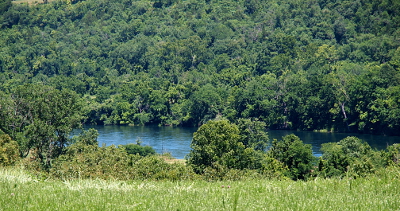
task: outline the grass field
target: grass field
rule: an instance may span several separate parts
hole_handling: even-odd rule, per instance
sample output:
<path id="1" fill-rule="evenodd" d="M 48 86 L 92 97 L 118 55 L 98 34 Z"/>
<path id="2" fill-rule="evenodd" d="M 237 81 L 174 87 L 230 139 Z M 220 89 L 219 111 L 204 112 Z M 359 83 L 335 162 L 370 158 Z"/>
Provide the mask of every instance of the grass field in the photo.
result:
<path id="1" fill-rule="evenodd" d="M 400 210 L 400 176 L 398 170 L 393 170 L 385 174 L 380 178 L 376 176 L 352 180 L 348 179 L 318 179 L 310 181 L 271 181 L 267 180 L 255 181 L 225 181 L 217 182 L 195 181 L 106 181 L 102 180 L 40 181 L 20 170 L 0 169 L 0 210 Z"/>

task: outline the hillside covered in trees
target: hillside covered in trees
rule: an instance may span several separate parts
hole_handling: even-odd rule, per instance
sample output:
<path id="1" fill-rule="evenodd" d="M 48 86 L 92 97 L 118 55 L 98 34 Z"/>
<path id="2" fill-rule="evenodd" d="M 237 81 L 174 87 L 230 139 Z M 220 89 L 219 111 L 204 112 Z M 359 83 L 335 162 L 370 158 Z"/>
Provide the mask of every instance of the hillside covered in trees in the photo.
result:
<path id="1" fill-rule="evenodd" d="M 13 94 L 24 84 L 36 84 L 49 86 L 59 90 L 68 89 L 74 91 L 84 102 L 84 112 L 87 124 L 118 124 L 201 125 L 212 119 L 225 118 L 231 121 L 241 118 L 262 120 L 270 129 L 288 129 L 342 131 L 393 134 L 400 134 L 400 0 L 291 0 L 285 1 L 267 0 L 119 0 L 53 1 L 46 4 L 29 5 L 25 4 L 10 4 L 10 0 L 0 0 L 0 94 Z"/>

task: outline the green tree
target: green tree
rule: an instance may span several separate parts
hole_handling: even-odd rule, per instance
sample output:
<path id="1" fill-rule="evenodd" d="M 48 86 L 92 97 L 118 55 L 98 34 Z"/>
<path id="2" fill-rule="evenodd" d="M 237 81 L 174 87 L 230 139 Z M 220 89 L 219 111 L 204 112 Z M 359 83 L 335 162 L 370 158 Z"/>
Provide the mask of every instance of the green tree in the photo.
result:
<path id="1" fill-rule="evenodd" d="M 50 167 L 52 159 L 62 154 L 63 150 L 71 141 L 70 134 L 73 129 L 80 127 L 83 119 L 82 111 L 83 105 L 76 93 L 68 90 L 58 90 L 48 86 L 31 84 L 17 87 L 7 99 L 0 102 L 2 107 L 5 106 L 5 111 L 1 117 L 4 123 L 1 129 L 8 134 L 19 143 L 20 151 L 25 157 L 32 150 L 37 153 L 37 156 L 45 167 Z"/>
<path id="2" fill-rule="evenodd" d="M 1 19 L 1 15 L 9 9 L 12 5 L 12 1 L 10 0 L 0 0 L 0 17 Z"/>
<path id="3" fill-rule="evenodd" d="M 313 169 L 313 165 L 315 161 L 315 158 L 312 153 L 312 149 L 310 144 L 304 144 L 300 139 L 300 138 L 292 134 L 282 137 L 282 140 L 279 141 L 275 139 L 272 143 L 271 147 L 267 154 L 271 157 L 276 159 L 281 162 L 289 169 L 288 174 L 289 172 L 289 177 L 295 180 L 302 179 L 306 179 L 310 174 Z"/>
<path id="4" fill-rule="evenodd" d="M 95 129 L 91 128 L 88 130 L 82 131 L 82 133 L 77 136 L 74 136 L 72 142 L 76 143 L 79 142 L 88 145 L 98 145 L 98 143 L 97 139 L 99 135 L 98 131 Z"/>
<path id="5" fill-rule="evenodd" d="M 256 152 L 253 148 L 246 148 L 244 144 L 240 140 L 241 136 L 238 127 L 226 120 L 221 120 L 217 121 L 210 121 L 203 125 L 194 133 L 191 145 L 192 150 L 190 152 L 187 157 L 188 163 L 195 171 L 197 173 L 203 174 L 206 168 L 223 169 L 256 169 L 261 167 L 259 156 L 260 154 Z"/>
<path id="6" fill-rule="evenodd" d="M 269 142 L 268 133 L 264 130 L 266 130 L 266 123 L 261 121 L 258 121 L 258 119 L 245 119 L 241 118 L 237 120 L 237 124 L 240 132 L 240 136 L 241 136 L 240 140 L 244 145 L 247 148 L 253 148 L 260 151 L 265 151 L 267 146 Z"/>
<path id="7" fill-rule="evenodd" d="M 220 90 L 211 84 L 207 84 L 202 87 L 197 91 L 194 92 L 191 98 L 192 105 L 191 106 L 191 115 L 193 119 L 195 124 L 202 124 L 210 120 L 215 118 L 222 110 L 222 105 L 223 101 L 222 97 L 219 92 Z"/>
<path id="8" fill-rule="evenodd" d="M 322 144 L 321 150 L 323 153 L 321 161 L 320 159 L 319 169 L 323 175 L 328 177 L 335 176 L 343 176 L 347 173 L 351 176 L 362 176 L 373 171 L 382 164 L 382 160 L 381 156 L 373 151 L 371 147 L 367 143 L 356 137 L 347 137 L 336 143 L 328 143 Z"/>

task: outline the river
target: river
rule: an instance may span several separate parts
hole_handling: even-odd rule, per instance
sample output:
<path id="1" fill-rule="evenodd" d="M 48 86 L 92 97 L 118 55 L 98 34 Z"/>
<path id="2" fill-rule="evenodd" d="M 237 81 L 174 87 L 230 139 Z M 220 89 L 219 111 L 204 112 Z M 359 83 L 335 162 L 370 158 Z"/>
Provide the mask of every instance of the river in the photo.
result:
<path id="1" fill-rule="evenodd" d="M 142 145 L 148 145 L 153 147 L 157 153 L 170 153 L 174 157 L 180 159 L 184 158 L 190 151 L 190 145 L 193 133 L 198 129 L 194 127 L 169 127 L 147 126 L 97 126 L 87 125 L 84 129 L 95 128 L 99 133 L 98 141 L 100 146 L 104 144 L 108 146 L 113 144 L 117 146 L 131 143 L 135 143 L 138 139 Z M 292 133 L 300 137 L 300 138 L 304 143 L 312 145 L 313 153 L 316 156 L 322 156 L 320 149 L 322 143 L 333 142 L 337 142 L 348 136 L 355 136 L 369 143 L 372 148 L 380 150 L 394 143 L 400 143 L 400 136 L 387 136 L 377 135 L 359 134 L 337 133 L 327 133 L 315 132 L 297 131 L 275 130 L 270 130 L 268 133 L 270 140 L 275 139 L 281 139 L 281 137 Z"/>

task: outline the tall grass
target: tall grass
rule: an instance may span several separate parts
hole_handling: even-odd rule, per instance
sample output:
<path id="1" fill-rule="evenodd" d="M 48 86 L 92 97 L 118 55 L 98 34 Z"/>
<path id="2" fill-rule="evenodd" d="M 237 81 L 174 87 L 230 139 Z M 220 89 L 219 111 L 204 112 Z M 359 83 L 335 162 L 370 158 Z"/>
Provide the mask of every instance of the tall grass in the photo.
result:
<path id="1" fill-rule="evenodd" d="M 190 181 L 128 181 L 94 180 L 73 180 L 65 181 L 53 180 L 41 181 L 21 170 L 0 169 L 0 210 L 400 210 L 400 169 L 387 169 L 372 177 L 353 179 L 317 179 L 309 181 L 280 181 L 264 180 L 207 182 L 202 180 Z"/>

